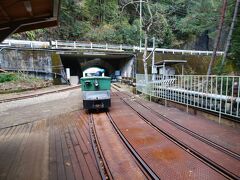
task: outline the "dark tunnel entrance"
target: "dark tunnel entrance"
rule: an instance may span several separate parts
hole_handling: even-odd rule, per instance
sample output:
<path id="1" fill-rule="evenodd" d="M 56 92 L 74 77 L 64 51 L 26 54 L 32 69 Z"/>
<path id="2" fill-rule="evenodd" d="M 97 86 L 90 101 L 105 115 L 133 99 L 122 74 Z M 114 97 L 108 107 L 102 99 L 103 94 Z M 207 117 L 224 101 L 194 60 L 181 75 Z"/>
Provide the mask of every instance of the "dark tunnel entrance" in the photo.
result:
<path id="1" fill-rule="evenodd" d="M 61 56 L 61 60 L 64 67 L 64 69 L 69 68 L 70 68 L 70 75 L 72 76 L 76 76 L 81 77 L 82 75 L 82 73 L 80 65 L 77 60 L 75 60 L 72 58 L 66 58 L 63 56 Z"/>
<path id="2" fill-rule="evenodd" d="M 135 58 L 134 54 L 130 53 L 111 53 L 107 52 L 105 53 L 101 52 L 94 53 L 96 52 L 86 52 L 88 53 L 70 54 L 60 54 L 61 59 L 65 72 L 66 68 L 70 68 L 70 74 L 71 78 L 79 79 L 79 78 L 83 77 L 83 72 L 88 69 L 94 67 L 101 68 L 99 69 L 104 69 L 104 75 L 107 76 L 113 77 L 117 71 L 122 76 L 126 76 L 126 74 L 129 78 L 133 72 L 130 72 L 136 69 L 134 68 L 135 64 Z"/>

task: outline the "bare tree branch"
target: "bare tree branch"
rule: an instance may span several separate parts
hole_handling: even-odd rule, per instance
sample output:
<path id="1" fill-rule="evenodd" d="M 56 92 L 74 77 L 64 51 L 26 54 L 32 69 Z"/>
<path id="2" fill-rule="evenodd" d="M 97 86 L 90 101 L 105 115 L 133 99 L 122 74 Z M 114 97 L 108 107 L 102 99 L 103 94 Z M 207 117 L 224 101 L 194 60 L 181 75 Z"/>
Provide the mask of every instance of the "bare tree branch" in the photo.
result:
<path id="1" fill-rule="evenodd" d="M 140 3 L 140 2 L 144 3 L 148 3 L 145 1 L 132 1 L 126 4 L 122 7 L 122 11 L 120 12 L 123 12 L 124 8 L 129 5 L 132 4 Z"/>
<path id="2" fill-rule="evenodd" d="M 150 22 L 147 28 L 147 32 L 149 32 L 151 25 L 152 27 L 153 21 L 153 16 L 149 5 L 149 1 L 147 0 L 147 8 L 150 15 L 150 20 L 149 18 Z"/>
<path id="3" fill-rule="evenodd" d="M 149 58 L 153 53 L 154 52 L 155 52 L 156 48 L 156 46 L 153 50 L 152 52 L 151 50 L 151 53 L 147 56 L 146 60 L 150 59 Z"/>

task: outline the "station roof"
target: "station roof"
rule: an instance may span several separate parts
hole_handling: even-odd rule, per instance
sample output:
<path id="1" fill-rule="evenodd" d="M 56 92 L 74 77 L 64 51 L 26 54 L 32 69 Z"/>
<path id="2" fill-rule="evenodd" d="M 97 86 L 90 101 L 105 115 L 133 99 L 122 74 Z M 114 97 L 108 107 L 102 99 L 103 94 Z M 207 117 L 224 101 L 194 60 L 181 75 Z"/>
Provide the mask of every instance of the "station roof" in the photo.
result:
<path id="1" fill-rule="evenodd" d="M 58 24 L 59 9 L 60 5 L 60 0 L 0 0 L 0 42 L 4 40 L 5 38 L 14 33 L 22 32 L 36 29 L 48 27 L 55 26 Z"/>
<path id="2" fill-rule="evenodd" d="M 161 66 L 165 64 L 165 65 L 169 65 L 169 66 L 182 63 L 186 63 L 188 61 L 186 60 L 165 60 L 155 63 L 156 66 Z"/>

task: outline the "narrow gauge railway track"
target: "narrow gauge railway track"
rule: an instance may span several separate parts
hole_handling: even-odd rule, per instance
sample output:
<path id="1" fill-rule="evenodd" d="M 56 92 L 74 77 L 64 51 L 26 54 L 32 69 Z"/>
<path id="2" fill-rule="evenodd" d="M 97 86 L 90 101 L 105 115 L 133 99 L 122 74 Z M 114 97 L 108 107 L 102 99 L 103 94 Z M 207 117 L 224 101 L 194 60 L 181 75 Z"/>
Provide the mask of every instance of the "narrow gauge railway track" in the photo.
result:
<path id="1" fill-rule="evenodd" d="M 225 176 L 226 178 L 231 179 L 240 179 L 240 177 L 216 163 L 199 152 L 183 142 L 179 141 L 177 138 L 165 131 L 160 128 L 154 124 L 145 117 L 135 109 L 126 101 L 126 97 L 130 97 L 129 95 L 125 93 L 121 93 L 122 95 L 121 100 L 139 115 L 145 122 L 149 124 L 159 132 L 186 151 L 191 154 L 198 159 L 219 173 Z M 185 132 L 199 140 L 207 144 L 232 157 L 238 160 L 239 160 L 237 155 L 236 157 L 235 154 L 231 153 L 231 150 L 229 154 L 229 152 L 226 148 L 222 147 L 222 148 L 218 148 L 219 146 L 221 147 L 221 146 L 215 143 L 215 146 L 213 145 L 214 143 L 215 142 L 211 143 L 205 138 L 198 138 L 197 133 L 193 134 L 186 130 L 186 128 L 181 128 L 178 126 L 177 128 Z M 156 114 L 155 112 L 152 112 L 152 110 L 142 103 L 138 101 L 137 103 L 149 110 L 153 113 Z M 168 123 L 172 125 L 175 125 L 175 123 L 170 123 L 173 122 L 169 120 Z M 166 121 L 163 117 L 157 114 L 159 118 L 161 118 L 165 120 Z"/>
<path id="2" fill-rule="evenodd" d="M 139 155 L 153 171 L 158 177 L 165 179 L 207 179 L 226 179 L 226 176 L 223 176 L 223 174 L 218 172 L 207 165 L 198 159 L 187 150 L 180 147 L 170 139 L 163 134 L 159 132 L 156 128 L 152 126 L 148 123 L 143 121 L 141 117 L 120 99 L 115 97 L 113 100 L 113 105 L 110 112 L 109 112 L 115 123 L 118 128 L 134 149 L 136 150 Z"/>
<path id="3" fill-rule="evenodd" d="M 101 147 L 99 143 L 99 141 L 96 134 L 96 130 L 94 124 L 93 116 L 94 115 L 90 114 L 90 120 L 89 124 L 90 128 L 90 137 L 92 146 L 97 163 L 98 168 L 100 173 L 103 180 L 110 179 L 112 180 L 113 178 L 106 161 L 103 154 Z"/>
<path id="4" fill-rule="evenodd" d="M 60 92 L 64 92 L 70 90 L 76 89 L 80 87 L 81 86 L 72 86 L 74 87 L 69 87 L 61 89 L 49 91 L 40 93 L 25 95 L 17 97 L 9 98 L 4 99 L 0 100 L 0 103 L 2 103 L 14 101 L 26 99 L 40 96 L 48 94 L 56 93 Z"/>
<path id="5" fill-rule="evenodd" d="M 94 151 L 94 152 L 97 162 L 102 178 L 103 179 L 114 179 L 114 175 L 112 174 L 109 166 L 106 159 L 105 160 L 104 154 L 101 147 L 97 134 L 95 127 L 94 122 L 93 114 L 90 114 L 90 129 L 91 141 Z M 127 149 L 135 159 L 138 167 L 139 167 L 142 172 L 144 176 L 144 179 L 160 179 L 153 171 L 144 161 L 135 150 L 121 132 L 118 128 L 116 124 L 114 122 L 110 114 L 111 113 L 106 112 L 107 119 L 112 125 L 112 126 L 121 139 L 123 143 Z M 132 172 L 130 173 L 134 173 L 136 172 Z"/>
<path id="6" fill-rule="evenodd" d="M 198 139 L 207 144 L 208 144 L 213 147 L 234 158 L 238 160 L 240 160 L 240 154 L 237 154 L 237 153 L 222 146 L 216 143 L 211 140 L 207 139 L 207 138 L 202 136 L 187 128 L 179 124 L 167 117 L 146 105 L 142 102 L 138 100 L 136 102 L 138 103 L 147 109 L 156 114 L 156 115 L 164 120 L 169 123 L 181 130 L 194 137 L 197 139 Z"/>
<path id="7" fill-rule="evenodd" d="M 238 160 L 240 160 L 240 154 L 237 153 L 220 145 L 213 141 L 191 130 L 185 127 L 171 119 L 165 116 L 165 115 L 158 112 L 142 102 L 139 100 L 137 99 L 134 101 L 147 109 L 158 116 L 160 118 L 166 122 L 167 122 L 172 125 L 184 132 L 207 144 L 232 157 Z M 125 95 L 121 98 L 128 97 L 132 97 L 128 93 L 120 92 Z M 114 89 L 119 90 L 117 89 L 113 87 Z"/>
<path id="8" fill-rule="evenodd" d="M 160 118 L 166 122 L 167 122 L 172 125 L 184 132 L 207 144 L 232 157 L 238 160 L 240 160 L 240 154 L 237 153 L 220 145 L 213 141 L 185 127 L 171 119 L 153 109 L 147 105 L 142 102 L 141 100 L 137 99 L 134 101 L 147 109 L 158 116 Z M 124 95 L 123 99 L 125 96 L 130 97 L 132 96 L 126 93 L 122 92 L 120 92 L 124 94 Z M 117 90 L 119 89 L 113 88 Z"/>
<path id="9" fill-rule="evenodd" d="M 131 145 L 128 141 L 124 136 L 121 131 L 120 131 L 115 123 L 112 118 L 110 114 L 111 113 L 107 113 L 107 115 L 114 128 L 118 134 L 121 138 L 124 143 L 128 148 L 138 162 L 141 166 L 141 168 L 145 170 L 145 171 L 151 179 L 160 179 L 154 172 L 146 163 L 139 155 L 136 151 Z"/>

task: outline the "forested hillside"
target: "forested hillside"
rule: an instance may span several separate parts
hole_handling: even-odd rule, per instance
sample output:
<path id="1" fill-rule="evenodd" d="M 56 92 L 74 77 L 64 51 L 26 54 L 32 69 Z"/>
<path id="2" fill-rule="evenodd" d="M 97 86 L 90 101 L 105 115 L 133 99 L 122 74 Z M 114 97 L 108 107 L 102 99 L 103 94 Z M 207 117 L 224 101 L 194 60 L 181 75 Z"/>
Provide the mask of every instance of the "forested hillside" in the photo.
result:
<path id="1" fill-rule="evenodd" d="M 62 0 L 61 5 L 59 26 L 54 28 L 34 31 L 23 33 L 19 35 L 14 35 L 15 38 L 49 40 L 53 39 L 82 41 L 103 42 L 123 44 L 139 45 L 140 35 L 140 5 L 139 1 L 125 0 Z M 222 1 L 216 0 L 149 0 L 149 7 L 144 0 L 143 0 L 142 11 L 142 31 L 145 31 L 150 26 L 148 33 L 148 44 L 152 45 L 152 37 L 156 37 L 157 47 L 192 49 L 205 50 L 212 50 L 221 14 Z M 238 11 L 238 17 L 236 25 L 233 32 L 233 39 L 230 48 L 230 53 L 229 57 L 236 66 L 234 67 L 240 67 L 240 63 L 237 59 L 240 55 L 239 49 L 240 47 L 240 20 Z M 236 0 L 228 0 L 227 9 L 219 50 L 224 50 L 226 39 L 232 19 Z M 142 41 L 144 41 L 143 33 L 141 33 Z"/>

